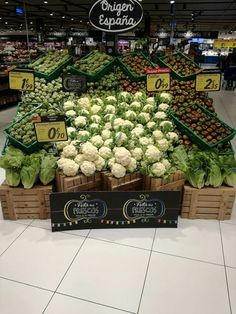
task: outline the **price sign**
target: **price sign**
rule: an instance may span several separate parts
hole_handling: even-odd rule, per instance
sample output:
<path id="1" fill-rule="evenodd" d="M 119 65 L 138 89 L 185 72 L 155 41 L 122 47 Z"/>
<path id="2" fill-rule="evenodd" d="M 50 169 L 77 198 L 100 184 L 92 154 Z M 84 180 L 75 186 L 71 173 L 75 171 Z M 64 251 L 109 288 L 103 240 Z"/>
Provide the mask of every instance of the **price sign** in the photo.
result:
<path id="1" fill-rule="evenodd" d="M 35 82 L 34 73 L 33 71 L 19 70 L 14 70 L 9 72 L 9 88 L 15 90 L 21 90 L 30 91 L 34 91 L 35 87 Z"/>
<path id="2" fill-rule="evenodd" d="M 65 120 L 63 116 L 53 116 L 51 117 L 42 117 L 38 119 L 38 117 L 36 118 L 37 120 L 32 122 L 34 122 L 34 123 L 37 140 L 39 142 L 52 142 L 67 141 L 68 137 L 66 127 Z"/>
<path id="3" fill-rule="evenodd" d="M 196 91 L 203 91 L 208 92 L 215 91 L 219 91 L 221 87 L 221 73 L 219 72 L 204 72 L 202 73 L 197 75 L 196 78 Z"/>
<path id="4" fill-rule="evenodd" d="M 71 92 L 84 93 L 87 91 L 87 80 L 85 76 L 83 75 L 76 75 L 67 74 L 63 75 L 63 81 L 62 86 L 63 84 L 63 91 L 67 92 Z"/>
<path id="5" fill-rule="evenodd" d="M 147 84 L 146 82 L 148 92 L 157 92 L 166 91 L 170 90 L 170 69 L 166 68 L 163 68 L 159 69 L 149 69 L 146 71 L 147 75 Z"/>

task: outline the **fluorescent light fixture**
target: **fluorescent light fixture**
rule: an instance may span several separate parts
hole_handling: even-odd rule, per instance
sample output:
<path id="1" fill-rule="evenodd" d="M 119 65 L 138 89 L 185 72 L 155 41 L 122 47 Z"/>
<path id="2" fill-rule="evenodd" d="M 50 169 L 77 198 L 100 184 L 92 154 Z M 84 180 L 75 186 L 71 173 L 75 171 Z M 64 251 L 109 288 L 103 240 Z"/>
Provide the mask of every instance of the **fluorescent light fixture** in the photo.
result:
<path id="1" fill-rule="evenodd" d="M 176 2 L 174 0 L 170 0 L 170 4 L 174 4 Z"/>
<path id="2" fill-rule="evenodd" d="M 48 1 L 45 0 L 44 3 L 44 4 L 48 4 Z"/>
<path id="3" fill-rule="evenodd" d="M 65 19 L 65 16 L 62 16 L 62 19 Z"/>
<path id="4" fill-rule="evenodd" d="M 53 16 L 53 12 L 49 14 L 51 15 L 49 16 Z"/>

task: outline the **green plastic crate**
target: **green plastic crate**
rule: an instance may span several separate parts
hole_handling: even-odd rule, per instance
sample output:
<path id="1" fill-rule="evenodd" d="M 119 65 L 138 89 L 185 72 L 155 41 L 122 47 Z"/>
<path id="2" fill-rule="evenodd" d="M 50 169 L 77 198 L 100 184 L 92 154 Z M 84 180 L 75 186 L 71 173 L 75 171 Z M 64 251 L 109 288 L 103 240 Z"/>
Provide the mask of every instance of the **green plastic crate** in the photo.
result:
<path id="1" fill-rule="evenodd" d="M 105 65 L 102 69 L 98 71 L 93 75 L 90 74 L 86 72 L 82 71 L 75 66 L 76 65 L 71 66 L 71 73 L 77 75 L 84 75 L 87 79 L 88 82 L 94 82 L 98 81 L 105 75 L 112 70 L 112 69 L 116 62 L 116 58 L 113 58 L 110 62 Z M 86 56 L 82 59 L 85 59 L 92 55 L 95 52 L 91 52 Z"/>
<path id="2" fill-rule="evenodd" d="M 51 81 L 57 78 L 62 72 L 65 67 L 71 64 L 73 64 L 73 57 L 72 57 L 68 55 L 68 58 L 53 71 L 49 74 L 46 74 L 42 72 L 35 70 L 34 71 L 36 77 L 43 78 L 48 81 Z M 39 56 L 38 60 L 40 58 Z M 38 59 L 34 60 L 35 61 Z"/>
<path id="3" fill-rule="evenodd" d="M 222 146 L 221 144 L 219 148 L 218 146 L 217 148 L 219 152 L 219 155 L 223 155 L 234 156 L 235 154 L 234 150 L 231 144 L 231 142 L 229 142 L 225 144 L 228 144 L 230 146 L 230 150 L 225 152 L 223 151 L 224 147 L 224 143 Z"/>
<path id="4" fill-rule="evenodd" d="M 118 57 L 117 59 L 118 63 L 119 66 L 122 70 L 130 79 L 131 80 L 135 82 L 142 81 L 146 80 L 146 73 L 142 75 L 138 75 L 132 72 L 132 70 L 122 61 L 122 57 Z M 156 67 L 147 57 L 144 53 L 133 53 L 133 55 L 140 55 L 146 60 L 149 62 L 150 68 L 156 68 Z"/>
<path id="5" fill-rule="evenodd" d="M 176 55 L 178 55 L 187 60 L 192 62 L 192 63 L 200 70 L 187 76 L 183 76 L 171 68 L 165 61 L 165 60 L 167 56 L 165 56 L 158 58 L 158 64 L 162 67 L 166 67 L 171 69 L 172 73 L 171 73 L 174 78 L 178 80 L 186 81 L 189 80 L 193 80 L 197 74 L 201 73 L 203 70 L 201 67 L 192 60 L 186 56 L 186 55 L 179 51 L 172 54 L 171 55 L 171 56 Z M 168 56 L 170 56 L 169 54 Z"/>
<path id="6" fill-rule="evenodd" d="M 231 134 L 230 134 L 218 142 L 217 142 L 213 144 L 208 144 L 204 139 L 199 136 L 191 129 L 179 120 L 175 115 L 175 113 L 171 112 L 169 113 L 179 131 L 180 131 L 188 136 L 192 142 L 199 146 L 202 149 L 209 149 L 216 148 L 221 144 L 228 142 L 233 139 L 236 134 L 236 130 L 231 127 L 222 121 L 216 116 L 206 109 L 200 105 L 198 104 L 194 104 L 196 105 L 200 108 L 213 119 L 222 124 L 222 126 L 223 126 L 231 131 Z"/>

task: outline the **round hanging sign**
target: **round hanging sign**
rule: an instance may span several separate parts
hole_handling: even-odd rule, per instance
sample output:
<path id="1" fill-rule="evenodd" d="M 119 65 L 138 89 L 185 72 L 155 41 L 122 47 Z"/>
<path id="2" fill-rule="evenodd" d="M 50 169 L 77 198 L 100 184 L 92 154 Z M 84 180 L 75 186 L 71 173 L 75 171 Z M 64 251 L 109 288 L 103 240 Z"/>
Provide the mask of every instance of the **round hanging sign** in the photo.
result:
<path id="1" fill-rule="evenodd" d="M 140 3 L 136 0 L 97 0 L 93 5 L 90 10 L 89 14 L 89 18 L 91 25 L 100 30 L 106 32 L 114 33 L 118 33 L 125 32 L 134 28 L 142 21 L 143 15 L 143 9 Z"/>

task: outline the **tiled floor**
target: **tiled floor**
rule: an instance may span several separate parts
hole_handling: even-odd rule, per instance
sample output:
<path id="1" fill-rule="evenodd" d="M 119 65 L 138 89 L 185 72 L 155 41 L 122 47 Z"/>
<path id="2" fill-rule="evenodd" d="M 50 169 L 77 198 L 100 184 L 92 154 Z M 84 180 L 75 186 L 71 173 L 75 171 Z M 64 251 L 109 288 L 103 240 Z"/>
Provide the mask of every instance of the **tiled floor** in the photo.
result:
<path id="1" fill-rule="evenodd" d="M 90 230 L 56 233 L 50 232 L 50 221 L 3 221 L 0 212 L 0 314 L 7 314 L 112 314 L 133 313 L 146 314 L 236 314 L 236 207 L 232 219 L 226 222 L 195 220 L 180 220 L 178 229 L 142 229 Z M 230 91 L 214 92 L 215 105 L 220 117 L 236 129 L 236 96 Z M 14 113 L 14 109 L 0 113 L 0 128 L 4 127 Z M 0 169 L 0 179 L 4 178 L 4 172 Z M 2 134 L 0 134 L 0 148 L 3 144 Z M 236 148 L 236 139 L 233 146 Z"/>

